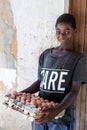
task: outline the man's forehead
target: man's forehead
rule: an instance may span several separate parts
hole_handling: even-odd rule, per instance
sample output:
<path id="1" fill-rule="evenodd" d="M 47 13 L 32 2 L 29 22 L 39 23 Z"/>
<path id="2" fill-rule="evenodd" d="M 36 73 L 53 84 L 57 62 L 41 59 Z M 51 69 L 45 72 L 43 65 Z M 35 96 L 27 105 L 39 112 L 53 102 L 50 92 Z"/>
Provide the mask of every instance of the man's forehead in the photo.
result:
<path id="1" fill-rule="evenodd" d="M 56 29 L 72 29 L 71 25 L 67 23 L 63 22 L 62 23 L 58 23 Z"/>

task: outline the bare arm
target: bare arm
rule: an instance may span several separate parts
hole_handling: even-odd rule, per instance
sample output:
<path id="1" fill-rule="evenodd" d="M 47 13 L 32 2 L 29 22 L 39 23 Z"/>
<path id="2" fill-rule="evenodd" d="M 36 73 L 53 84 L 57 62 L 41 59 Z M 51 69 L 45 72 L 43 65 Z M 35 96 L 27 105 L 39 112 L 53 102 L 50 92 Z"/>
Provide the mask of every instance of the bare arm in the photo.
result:
<path id="1" fill-rule="evenodd" d="M 39 91 L 40 83 L 40 81 L 38 80 L 36 81 L 32 84 L 32 85 L 25 89 L 20 92 L 32 93 L 31 94 Z"/>
<path id="2" fill-rule="evenodd" d="M 67 106 L 68 108 L 70 104 L 74 101 L 78 94 L 81 84 L 78 82 L 73 81 L 72 84 L 71 90 L 70 91 L 65 97 L 62 102 L 58 105 L 58 107 L 61 111 L 67 108 Z"/>

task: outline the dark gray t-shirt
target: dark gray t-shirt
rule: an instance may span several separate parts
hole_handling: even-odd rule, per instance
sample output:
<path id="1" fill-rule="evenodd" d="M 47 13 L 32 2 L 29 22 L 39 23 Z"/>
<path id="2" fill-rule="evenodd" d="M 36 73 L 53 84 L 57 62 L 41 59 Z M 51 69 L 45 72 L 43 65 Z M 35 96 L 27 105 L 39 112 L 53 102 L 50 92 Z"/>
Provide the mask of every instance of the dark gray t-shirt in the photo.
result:
<path id="1" fill-rule="evenodd" d="M 53 54 L 52 53 L 52 49 L 48 49 L 45 51 L 40 55 L 39 62 L 38 76 L 40 81 L 41 81 L 40 86 L 40 90 L 39 95 L 44 98 L 49 100 L 50 101 L 61 102 L 62 100 L 65 96 L 70 90 L 71 86 L 71 82 L 74 81 L 78 81 L 82 83 L 86 83 L 87 82 L 86 65 L 86 60 L 85 56 L 81 53 L 75 52 L 69 52 L 63 56 L 61 56 L 59 57 Z"/>
<path id="2" fill-rule="evenodd" d="M 53 54 L 52 53 L 52 49 L 47 49 L 47 50 L 43 52 L 40 56 L 39 60 L 38 77 L 41 82 L 40 84 L 40 88 L 39 95 L 45 99 L 48 99 L 50 101 L 61 102 L 62 100 L 65 96 L 70 90 L 71 89 L 71 85 L 72 81 L 77 81 L 82 83 L 87 83 L 87 59 L 83 54 L 76 52 L 69 52 L 63 56 L 61 56 L 59 57 Z M 65 124 L 69 125 L 74 119 L 74 107 L 72 103 L 66 110 L 64 116 L 60 118 L 51 120 L 55 123 L 60 124 Z"/>

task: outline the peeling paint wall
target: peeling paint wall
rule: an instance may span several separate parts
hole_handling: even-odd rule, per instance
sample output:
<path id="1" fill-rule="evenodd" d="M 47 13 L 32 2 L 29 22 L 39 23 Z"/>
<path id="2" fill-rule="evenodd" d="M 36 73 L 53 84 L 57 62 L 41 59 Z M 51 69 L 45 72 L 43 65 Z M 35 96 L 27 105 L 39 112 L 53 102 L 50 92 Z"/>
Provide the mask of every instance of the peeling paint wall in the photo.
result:
<path id="1" fill-rule="evenodd" d="M 41 52 L 46 48 L 54 46 L 58 44 L 55 37 L 55 32 L 54 27 L 55 29 L 55 23 L 58 16 L 64 12 L 64 0 L 54 0 L 56 1 L 50 0 L 43 0 L 45 1 L 39 0 L 25 0 L 27 1 L 21 0 L 17 0 L 19 1 L 14 0 L 10 0 L 12 9 L 14 16 L 14 22 L 17 29 L 17 35 L 18 47 L 18 51 L 17 72 L 17 78 L 18 90 L 21 90 L 25 88 L 30 85 L 33 81 L 37 80 L 37 74 L 38 62 L 38 58 Z M 17 10 L 18 10 L 18 12 L 14 11 Z M 61 9 L 60 7 L 61 4 Z"/>
<path id="2" fill-rule="evenodd" d="M 25 88 L 31 84 L 31 83 L 37 79 L 38 58 L 39 58 L 40 53 L 47 48 L 51 47 L 56 46 L 59 44 L 56 40 L 55 35 L 55 24 L 57 17 L 65 11 L 66 12 L 68 11 L 67 6 L 65 8 L 65 5 L 64 0 L 34 0 L 0 0 L 0 101 L 2 101 L 4 96 L 7 92 L 9 90 L 21 90 Z M 10 109 L 6 109 L 2 103 L 3 102 L 0 102 L 0 130 L 24 130 L 28 129 L 31 130 L 31 121 L 21 114 Z M 66 5 L 68 5 L 69 0 L 68 0 Z"/>
<path id="3" fill-rule="evenodd" d="M 16 87 L 16 67 L 17 51 L 17 44 L 15 34 L 16 36 L 16 30 L 14 26 L 14 24 L 12 12 L 10 4 L 11 3 L 7 0 L 0 0 L 0 85 L 2 88 L 2 82 L 7 89 L 12 89 L 13 87 L 13 85 L 14 83 Z M 11 73 L 12 77 L 11 75 L 12 79 L 12 80 L 7 77 L 10 76 Z"/>
<path id="4" fill-rule="evenodd" d="M 15 42 L 13 42 L 14 40 L 16 31 L 14 27 L 13 18 L 11 9 L 10 4 L 8 0 L 0 0 L 0 7 L 1 5 L 0 12 L 0 60 L 3 62 L 0 62 L 0 68 L 10 68 L 15 69 L 15 59 L 17 55 L 16 54 L 17 51 L 16 50 L 18 48 L 15 48 L 15 44 L 17 44 L 15 40 Z M 15 50 L 15 51 L 11 51 L 14 46 Z"/>

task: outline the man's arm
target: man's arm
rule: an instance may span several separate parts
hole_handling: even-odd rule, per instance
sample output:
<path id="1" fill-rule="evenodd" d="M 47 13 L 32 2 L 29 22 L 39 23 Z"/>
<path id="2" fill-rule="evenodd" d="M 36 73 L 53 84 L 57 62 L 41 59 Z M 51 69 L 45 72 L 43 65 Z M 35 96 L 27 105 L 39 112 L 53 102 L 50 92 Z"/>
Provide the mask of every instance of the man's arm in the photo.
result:
<path id="1" fill-rule="evenodd" d="M 30 93 L 31 93 L 31 94 L 39 91 L 40 83 L 40 81 L 38 80 L 36 81 L 32 84 L 32 85 L 25 89 L 20 92 Z"/>
<path id="2" fill-rule="evenodd" d="M 60 102 L 56 108 L 48 109 L 43 110 L 43 112 L 47 115 L 42 118 L 34 121 L 38 124 L 41 124 L 47 122 L 51 120 L 55 117 L 61 112 L 65 109 L 69 107 L 75 99 L 77 97 L 81 84 L 81 83 L 74 81 L 73 80 L 71 90 L 70 91 L 64 98 L 61 102 L 61 104 Z"/>
<path id="3" fill-rule="evenodd" d="M 78 94 L 81 84 L 81 83 L 74 81 L 73 80 L 71 90 L 70 91 L 65 97 L 62 101 L 58 106 L 59 109 L 61 109 L 61 111 L 67 108 L 67 106 L 68 108 L 70 104 L 74 101 Z"/>

